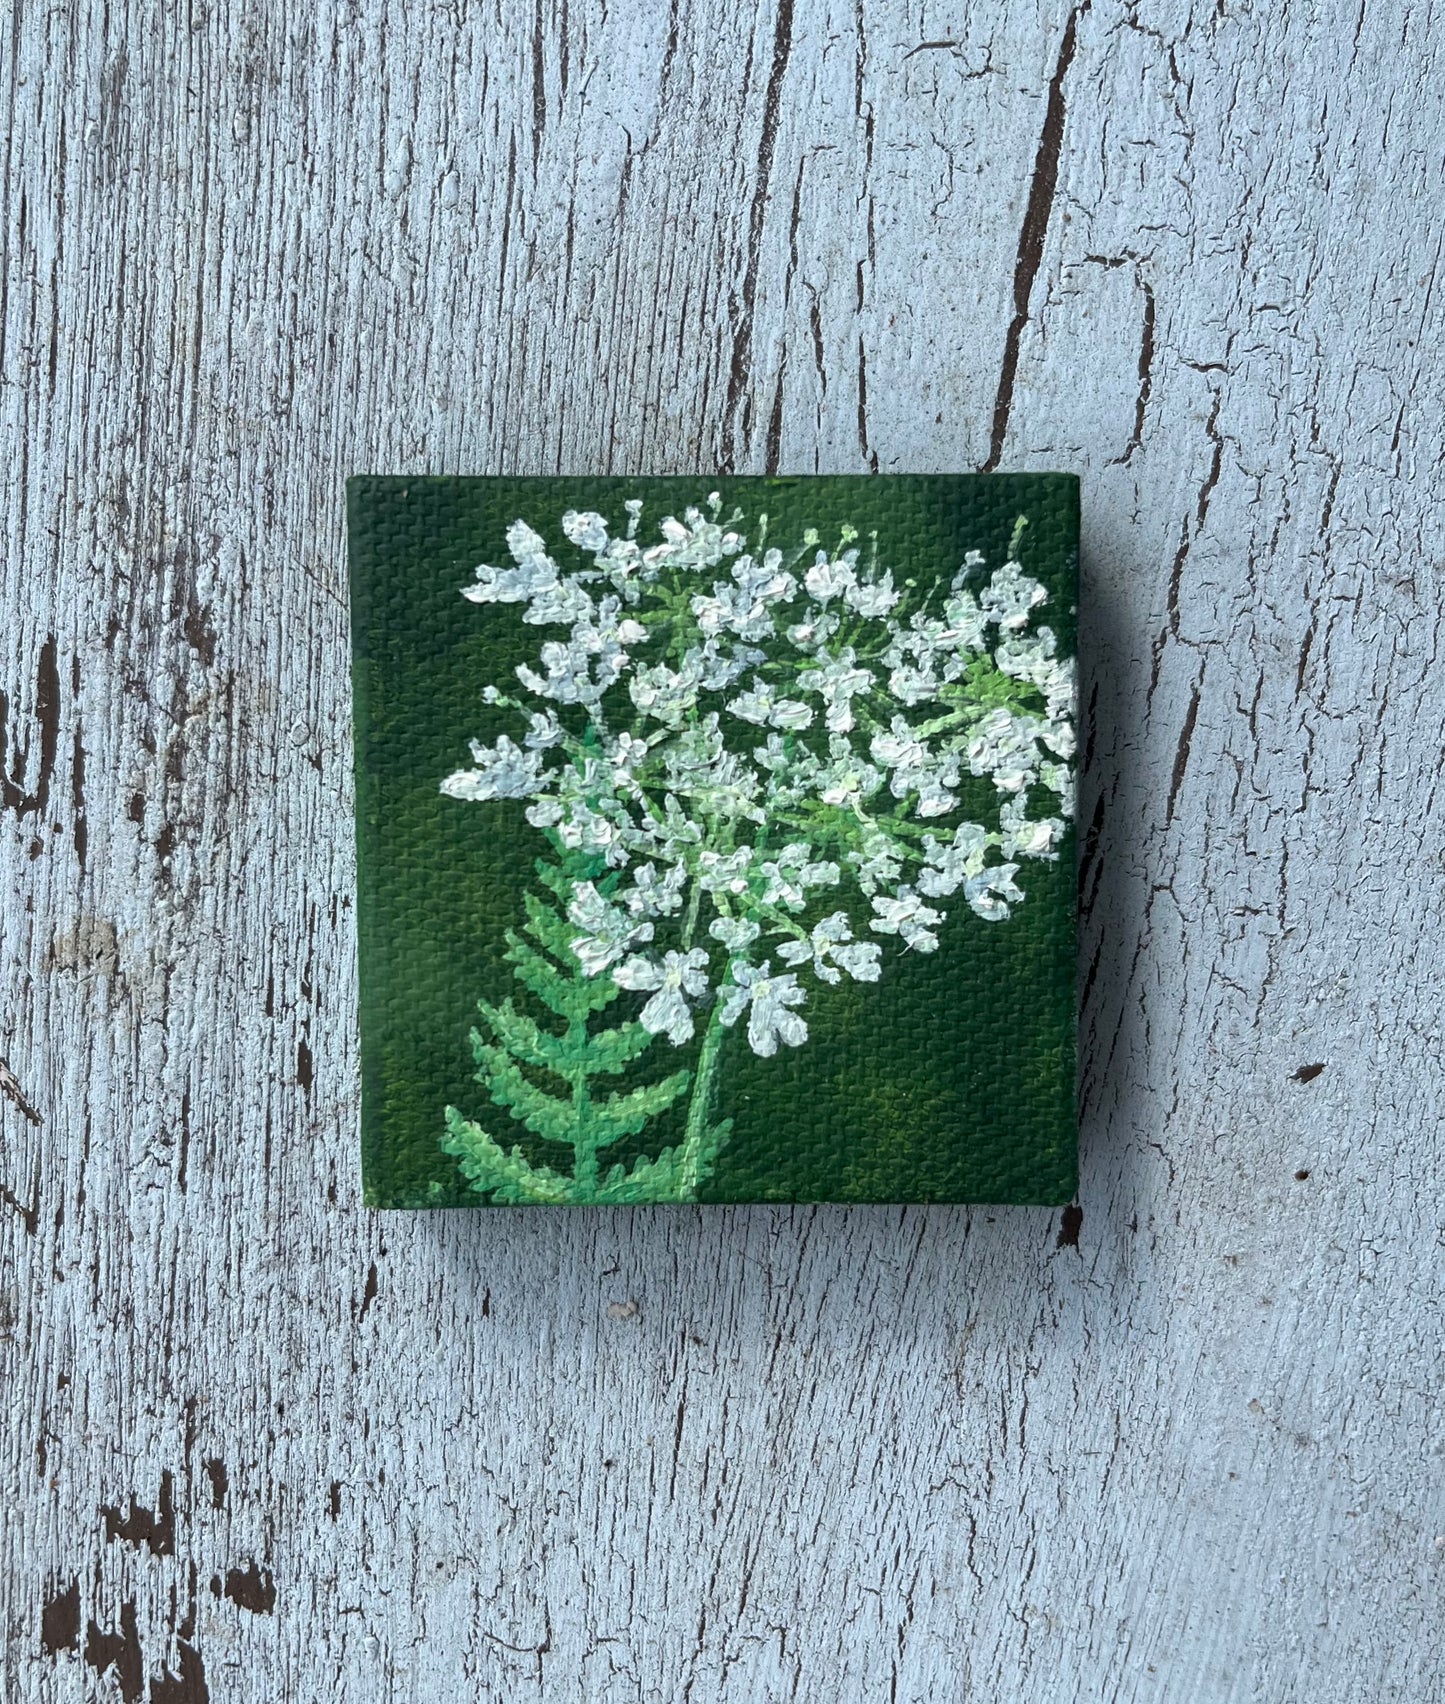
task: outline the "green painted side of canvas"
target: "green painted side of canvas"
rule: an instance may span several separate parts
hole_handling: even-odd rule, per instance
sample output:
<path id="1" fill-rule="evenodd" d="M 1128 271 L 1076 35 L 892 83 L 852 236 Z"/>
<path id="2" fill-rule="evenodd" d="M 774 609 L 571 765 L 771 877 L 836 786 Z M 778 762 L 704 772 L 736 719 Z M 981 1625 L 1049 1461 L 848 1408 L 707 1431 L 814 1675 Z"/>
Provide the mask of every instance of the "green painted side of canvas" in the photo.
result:
<path id="1" fill-rule="evenodd" d="M 363 1179 L 367 1204 L 389 1208 L 480 1204 L 440 1145 L 449 1104 L 540 1161 L 557 1159 L 494 1109 L 477 1081 L 469 1040 L 479 998 L 495 1003 L 516 992 L 503 935 L 524 919 L 524 894 L 539 891 L 533 864 L 548 849 L 517 803 L 462 804 L 439 793 L 440 779 L 467 762 L 467 738 L 492 739 L 508 725 L 481 702 L 481 689 L 537 655 L 538 629 L 523 627 L 516 606 L 475 607 L 458 596 L 479 562 L 505 560 L 504 533 L 519 515 L 545 531 L 567 507 L 618 513 L 625 496 L 645 499 L 645 525 L 719 490 L 726 506 L 769 515 L 771 540 L 797 539 L 807 526 L 879 529 L 883 561 L 920 580 L 951 576 L 969 549 L 1002 563 L 1017 516 L 1028 516 L 1024 567 L 1049 588 L 1044 614 L 1066 654 L 1075 652 L 1079 486 L 1071 475 L 656 479 L 361 477 L 347 486 L 355 690 Z M 699 1198 L 716 1202 L 767 1201 L 1065 1203 L 1075 1190 L 1075 861 L 1072 829 L 1056 863 L 1030 862 L 1018 878 L 1029 897 L 1004 924 L 952 908 L 939 947 L 873 986 L 849 981 L 809 996 L 807 1046 L 766 1059 L 732 1047 L 715 1115 L 733 1119 L 731 1137 Z M 608 1157 L 625 1162 L 678 1140 L 680 1107 Z M 652 1050 L 658 1070 L 695 1063 L 698 1043 Z"/>

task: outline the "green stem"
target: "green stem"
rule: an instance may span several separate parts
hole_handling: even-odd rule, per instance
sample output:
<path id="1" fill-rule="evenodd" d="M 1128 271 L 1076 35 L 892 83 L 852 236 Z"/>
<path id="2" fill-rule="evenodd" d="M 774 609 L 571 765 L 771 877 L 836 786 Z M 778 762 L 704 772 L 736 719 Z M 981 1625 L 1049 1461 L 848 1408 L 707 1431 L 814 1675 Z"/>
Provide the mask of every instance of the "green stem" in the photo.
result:
<path id="1" fill-rule="evenodd" d="M 714 1079 L 723 1036 L 721 1020 L 722 1000 L 720 991 L 710 1014 L 697 1066 L 688 1108 L 684 1140 L 680 1151 L 677 1174 L 679 1186 L 678 1199 L 688 1201 L 695 1199 L 703 1161 L 711 1157 L 705 1147 L 709 1134 Z"/>
<path id="2" fill-rule="evenodd" d="M 682 939 L 682 950 L 685 954 L 692 946 L 698 918 L 702 889 L 701 880 L 695 877 L 689 898 Z"/>
<path id="3" fill-rule="evenodd" d="M 591 1129 L 590 1098 L 586 1073 L 579 1067 L 572 1080 L 573 1134 L 574 1159 L 571 1195 L 574 1201 L 591 1202 L 597 1200 L 598 1164 L 596 1145 Z M 573 1022 L 570 1039 L 579 1046 L 585 1043 L 586 1021 Z"/>

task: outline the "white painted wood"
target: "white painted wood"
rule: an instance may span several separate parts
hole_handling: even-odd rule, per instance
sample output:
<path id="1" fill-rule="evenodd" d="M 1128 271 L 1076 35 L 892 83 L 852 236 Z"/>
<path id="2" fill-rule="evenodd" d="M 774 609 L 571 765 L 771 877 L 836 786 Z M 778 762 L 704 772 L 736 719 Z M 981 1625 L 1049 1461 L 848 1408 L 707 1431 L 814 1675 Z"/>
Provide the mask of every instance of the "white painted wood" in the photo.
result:
<path id="1" fill-rule="evenodd" d="M 1244 0 L 1029 0 L 999 8 L 875 0 L 446 6 L 415 3 L 155 5 L 21 5 L 4 44 L 3 550 L 0 1048 L 44 1124 L 0 1104 L 4 1695 L 12 1699 L 661 1701 L 1410 1701 L 1441 1695 L 1440 1377 L 1441 837 L 1442 14 L 1430 0 L 1282 7 Z M 350 471 L 932 470 L 1077 468 L 1087 481 L 1083 1221 L 1041 1211 L 742 1210 L 380 1216 L 359 1209 L 343 479 Z"/>

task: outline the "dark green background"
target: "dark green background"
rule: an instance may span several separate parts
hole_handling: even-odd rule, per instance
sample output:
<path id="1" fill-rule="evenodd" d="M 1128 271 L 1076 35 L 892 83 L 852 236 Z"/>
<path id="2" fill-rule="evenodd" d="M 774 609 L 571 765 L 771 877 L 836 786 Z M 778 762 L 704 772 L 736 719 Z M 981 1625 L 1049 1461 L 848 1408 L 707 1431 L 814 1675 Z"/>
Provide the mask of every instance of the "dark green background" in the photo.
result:
<path id="1" fill-rule="evenodd" d="M 1067 654 L 1075 651 L 1078 487 L 1072 475 L 995 475 L 688 479 L 359 477 L 347 483 L 353 618 L 365 1201 L 378 1208 L 479 1204 L 439 1145 L 448 1102 L 536 1160 L 559 1160 L 492 1104 L 475 1080 L 468 1039 L 476 1000 L 518 992 L 502 956 L 504 929 L 519 926 L 535 858 L 547 849 L 517 803 L 469 804 L 439 794 L 442 777 L 470 763 L 467 741 L 515 730 L 513 717 L 482 705 L 482 687 L 513 682 L 515 664 L 534 658 L 545 632 L 522 625 L 518 606 L 475 606 L 458 595 L 480 561 L 506 564 L 505 528 L 521 515 L 565 563 L 571 558 L 559 522 L 565 508 L 596 508 L 621 527 L 625 497 L 645 499 L 640 539 L 655 542 L 659 518 L 721 491 L 725 514 L 741 507 L 751 538 L 760 512 L 770 515 L 769 540 L 788 548 L 813 524 L 829 542 L 842 522 L 879 532 L 880 560 L 900 579 L 952 578 L 968 549 L 982 549 L 991 568 L 1002 562 L 1016 516 L 1029 516 L 1021 560 L 1051 593 L 1041 612 Z M 718 1113 L 736 1121 L 704 1200 L 1065 1203 L 1075 1191 L 1074 965 L 1075 868 L 1072 834 L 1055 864 L 1026 860 L 1017 879 L 1029 897 L 1006 923 L 983 923 L 961 901 L 951 904 L 937 954 L 902 956 L 887 936 L 883 982 L 808 988 L 809 1042 L 768 1060 L 755 1057 L 735 1030 L 722 1060 Z M 677 1137 L 664 1119 L 609 1153 L 609 1161 L 657 1151 Z M 646 1057 L 673 1070 L 691 1055 L 659 1041 Z"/>

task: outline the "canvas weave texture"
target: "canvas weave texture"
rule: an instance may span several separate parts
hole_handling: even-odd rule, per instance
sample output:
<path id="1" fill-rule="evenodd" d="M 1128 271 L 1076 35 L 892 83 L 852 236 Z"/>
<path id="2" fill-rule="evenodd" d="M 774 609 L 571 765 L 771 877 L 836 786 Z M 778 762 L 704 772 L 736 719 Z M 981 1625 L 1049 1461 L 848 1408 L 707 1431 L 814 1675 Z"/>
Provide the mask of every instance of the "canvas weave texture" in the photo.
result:
<path id="1" fill-rule="evenodd" d="M 363 1194 L 374 1207 L 635 1205 L 684 1202 L 1067 1202 L 1075 1191 L 1075 683 L 1078 487 L 1072 475 L 672 478 L 355 478 L 347 485 L 356 761 Z"/>

